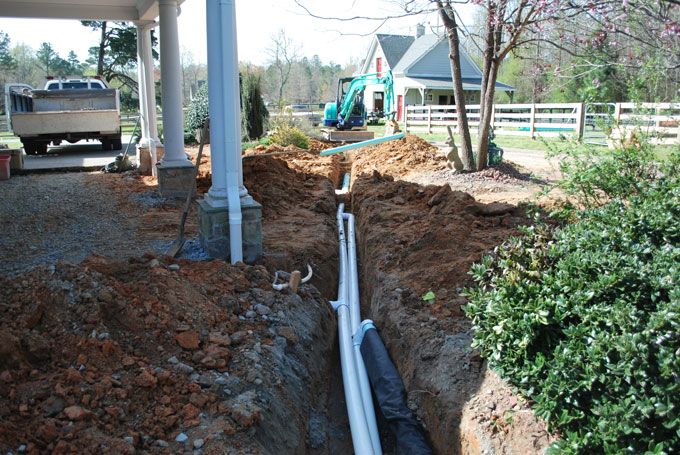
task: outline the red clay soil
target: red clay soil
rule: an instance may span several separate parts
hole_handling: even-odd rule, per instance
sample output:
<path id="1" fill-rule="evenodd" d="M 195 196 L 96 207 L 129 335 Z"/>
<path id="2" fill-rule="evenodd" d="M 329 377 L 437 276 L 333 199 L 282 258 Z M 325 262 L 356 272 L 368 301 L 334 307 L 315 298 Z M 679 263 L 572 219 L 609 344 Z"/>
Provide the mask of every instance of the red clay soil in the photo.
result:
<path id="1" fill-rule="evenodd" d="M 437 165 L 438 159 L 426 158 L 432 149 L 407 148 L 409 137 L 398 148 L 400 159 L 378 161 L 376 166 L 388 174 L 365 174 L 371 162 L 356 160 L 353 167 L 354 181 L 352 188 L 352 207 L 358 221 L 358 241 L 361 263 L 364 316 L 375 320 L 409 391 L 409 402 L 417 409 L 437 453 L 540 453 L 552 440 L 544 424 L 536 419 L 526 403 L 493 373 L 471 347 L 471 325 L 460 307 L 466 302 L 461 290 L 471 282 L 468 273 L 472 264 L 517 231 L 516 227 L 526 221 L 523 210 L 511 205 L 498 203 L 482 204 L 466 193 L 451 190 L 448 186 L 423 186 L 399 180 L 411 167 L 402 165 L 425 158 L 425 167 Z M 386 144 L 373 149 L 372 156 L 385 157 L 396 150 Z M 421 297 L 431 290 L 435 296 L 434 301 L 426 301 Z"/>
<path id="2" fill-rule="evenodd" d="M 322 382 L 319 369 L 330 348 L 326 333 L 333 330 L 331 311 L 313 287 L 303 287 L 299 295 L 271 291 L 269 273 L 262 267 L 232 266 L 220 261 L 204 262 L 158 260 L 149 255 L 120 263 L 95 255 L 79 265 L 60 263 L 50 268 L 42 267 L 13 280 L 0 278 L 0 450 L 5 453 L 23 448 L 27 453 L 176 453 L 199 446 L 207 453 L 251 453 L 305 450 L 308 414 Z"/>
<path id="3" fill-rule="evenodd" d="M 408 135 L 404 138 L 387 142 L 374 146 L 358 149 L 354 156 L 352 170 L 353 177 L 362 174 L 372 174 L 373 171 L 398 177 L 404 177 L 410 174 L 446 169 L 446 160 L 436 147 L 415 135 Z"/>
<path id="4" fill-rule="evenodd" d="M 337 230 L 334 222 L 335 198 L 333 185 L 326 177 L 296 171 L 278 156 L 263 156 L 243 160 L 244 182 L 253 198 L 263 205 L 263 219 L 262 223 L 264 256 L 262 262 L 271 270 L 281 270 L 292 272 L 296 268 L 306 274 L 306 264 L 310 265 L 315 273 L 311 282 L 326 296 L 330 298 L 336 294 L 337 272 Z"/>

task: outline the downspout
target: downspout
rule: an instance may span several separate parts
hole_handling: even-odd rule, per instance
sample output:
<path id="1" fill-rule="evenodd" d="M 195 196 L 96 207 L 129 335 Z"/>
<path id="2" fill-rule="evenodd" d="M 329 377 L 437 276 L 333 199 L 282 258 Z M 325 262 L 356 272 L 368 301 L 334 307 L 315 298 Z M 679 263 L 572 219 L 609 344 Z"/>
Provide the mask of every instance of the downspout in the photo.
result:
<path id="1" fill-rule="evenodd" d="M 228 118 L 223 119 L 225 128 L 224 146 L 227 160 L 226 180 L 228 204 L 228 211 L 230 242 L 230 254 L 231 264 L 243 261 L 242 238 L 242 217 L 239 190 L 239 176 L 241 153 L 241 122 L 239 81 L 235 5 L 235 0 L 219 0 L 222 37 L 221 41 L 222 49 L 222 80 L 223 88 L 221 101 Z"/>

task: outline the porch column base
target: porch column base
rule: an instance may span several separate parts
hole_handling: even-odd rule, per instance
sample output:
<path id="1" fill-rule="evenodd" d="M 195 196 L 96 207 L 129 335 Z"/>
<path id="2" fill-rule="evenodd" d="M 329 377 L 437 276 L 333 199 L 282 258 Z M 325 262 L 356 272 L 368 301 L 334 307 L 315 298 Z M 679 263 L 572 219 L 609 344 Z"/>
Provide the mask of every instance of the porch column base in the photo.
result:
<path id="1" fill-rule="evenodd" d="M 136 150 L 136 154 L 139 173 L 143 175 L 152 175 L 154 168 L 158 162 L 160 162 L 164 154 L 164 148 L 162 144 L 156 145 L 156 162 L 153 161 L 151 154 L 151 149 L 149 145 L 137 145 Z"/>
<path id="2" fill-rule="evenodd" d="M 194 174 L 194 166 L 177 166 L 161 163 L 157 164 L 158 186 L 161 196 L 168 198 L 186 198 L 188 191 L 195 193 L 196 189 L 196 180 Z"/>
<path id="3" fill-rule="evenodd" d="M 202 247 L 210 257 L 230 261 L 230 241 L 228 207 L 213 207 L 206 199 L 201 199 L 198 203 L 199 240 Z M 262 205 L 253 200 L 247 201 L 241 199 L 242 225 L 243 257 L 244 262 L 251 264 L 262 256 Z"/>

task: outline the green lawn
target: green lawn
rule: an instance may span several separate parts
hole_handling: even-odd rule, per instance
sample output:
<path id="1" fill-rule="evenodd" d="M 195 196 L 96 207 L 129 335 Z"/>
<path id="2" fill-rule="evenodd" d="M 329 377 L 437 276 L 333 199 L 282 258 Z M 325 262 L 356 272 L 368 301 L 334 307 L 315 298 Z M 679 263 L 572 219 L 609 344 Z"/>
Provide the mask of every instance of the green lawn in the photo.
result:
<path id="1" fill-rule="evenodd" d="M 550 146 L 558 146 L 567 142 L 556 138 L 544 138 L 532 139 L 528 137 L 518 136 L 511 136 L 497 135 L 495 139 L 495 143 L 502 148 L 511 148 L 529 150 L 548 151 Z M 680 152 L 680 144 L 676 145 L 661 145 L 655 146 L 655 151 L 659 160 L 664 160 L 668 158 L 673 151 Z M 419 132 L 413 132 L 417 135 L 428 141 L 443 142 L 448 139 L 447 133 L 436 133 L 430 134 Z M 383 137 L 385 127 L 382 125 L 369 125 L 367 130 L 375 132 L 376 137 Z M 477 136 L 471 133 L 471 138 L 473 143 L 473 147 L 476 147 Z M 460 136 L 455 133 L 454 138 L 457 144 L 460 144 Z M 594 145 L 596 148 L 601 146 Z"/>

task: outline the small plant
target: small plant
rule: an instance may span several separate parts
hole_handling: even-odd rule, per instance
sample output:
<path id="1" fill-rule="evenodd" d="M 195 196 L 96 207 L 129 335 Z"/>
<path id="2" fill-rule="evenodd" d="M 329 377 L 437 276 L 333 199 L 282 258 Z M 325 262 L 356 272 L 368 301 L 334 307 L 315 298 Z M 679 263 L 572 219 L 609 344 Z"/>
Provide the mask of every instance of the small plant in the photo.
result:
<path id="1" fill-rule="evenodd" d="M 302 131 L 296 127 L 283 123 L 277 125 L 270 137 L 270 143 L 276 144 L 283 146 L 293 145 L 300 148 L 305 149 L 309 149 L 309 137 Z"/>
<path id="2" fill-rule="evenodd" d="M 421 297 L 423 301 L 429 304 L 433 303 L 435 299 L 435 293 L 432 291 L 430 291 L 426 293 Z"/>

